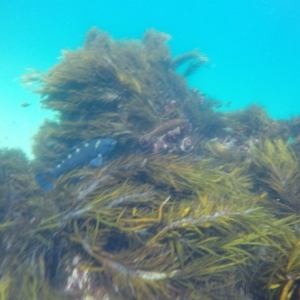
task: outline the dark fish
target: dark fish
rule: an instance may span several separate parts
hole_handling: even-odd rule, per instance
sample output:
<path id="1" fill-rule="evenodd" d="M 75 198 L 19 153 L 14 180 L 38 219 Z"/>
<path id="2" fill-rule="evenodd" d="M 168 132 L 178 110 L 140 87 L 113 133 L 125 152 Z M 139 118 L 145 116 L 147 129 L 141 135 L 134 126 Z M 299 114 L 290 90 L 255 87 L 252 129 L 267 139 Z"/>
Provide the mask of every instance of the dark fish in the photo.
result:
<path id="1" fill-rule="evenodd" d="M 227 108 L 229 108 L 231 106 L 232 102 L 233 101 L 230 101 L 226 103 L 225 106 Z"/>
<path id="2" fill-rule="evenodd" d="M 111 151 L 115 146 L 117 142 L 116 140 L 108 138 L 104 138 L 102 139 L 96 139 L 89 141 L 84 142 L 74 149 L 74 151 L 65 158 L 62 162 L 52 169 L 46 171 L 38 172 L 35 177 L 37 184 L 45 191 L 50 191 L 53 187 L 53 180 L 60 177 L 61 175 L 70 171 L 77 167 L 82 166 L 88 163 L 94 167 L 99 167 L 102 163 L 102 155 L 107 153 Z"/>
<path id="3" fill-rule="evenodd" d="M 32 104 L 27 102 L 24 102 L 20 103 L 20 106 L 23 107 L 27 107 L 31 105 Z"/>

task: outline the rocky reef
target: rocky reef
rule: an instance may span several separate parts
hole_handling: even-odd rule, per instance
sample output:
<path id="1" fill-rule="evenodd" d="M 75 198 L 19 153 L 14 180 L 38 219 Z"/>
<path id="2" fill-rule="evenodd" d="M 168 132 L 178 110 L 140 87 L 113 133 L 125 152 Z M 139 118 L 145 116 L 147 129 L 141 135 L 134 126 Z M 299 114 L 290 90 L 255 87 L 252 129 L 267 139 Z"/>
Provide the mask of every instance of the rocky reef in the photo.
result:
<path id="1" fill-rule="evenodd" d="M 83 47 L 75 51 L 63 51 L 61 61 L 46 73 L 35 70 L 23 76 L 23 82 L 33 87 L 33 92 L 40 94 L 42 107 L 54 111 L 58 114 L 54 121 L 46 120 L 34 137 L 35 160 L 29 162 L 21 151 L 4 149 L 0 151 L 0 300 L 61 299 L 84 300 L 159 299 L 194 300 L 233 299 L 270 299 L 289 300 L 300 299 L 300 241 L 299 237 L 300 193 L 300 167 L 299 163 L 300 117 L 287 120 L 273 120 L 261 107 L 254 105 L 240 111 L 222 112 L 218 110 L 220 103 L 188 85 L 186 78 L 207 62 L 207 58 L 195 50 L 173 58 L 167 45 L 168 35 L 152 30 L 147 31 L 141 41 L 131 40 L 116 41 L 106 33 L 94 28 L 88 32 Z M 53 189 L 48 192 L 42 191 L 33 179 L 37 171 L 50 169 L 77 145 L 97 138 L 109 138 L 117 141 L 116 147 L 104 157 L 102 166 L 95 168 L 85 165 L 70 170 L 58 178 Z"/>

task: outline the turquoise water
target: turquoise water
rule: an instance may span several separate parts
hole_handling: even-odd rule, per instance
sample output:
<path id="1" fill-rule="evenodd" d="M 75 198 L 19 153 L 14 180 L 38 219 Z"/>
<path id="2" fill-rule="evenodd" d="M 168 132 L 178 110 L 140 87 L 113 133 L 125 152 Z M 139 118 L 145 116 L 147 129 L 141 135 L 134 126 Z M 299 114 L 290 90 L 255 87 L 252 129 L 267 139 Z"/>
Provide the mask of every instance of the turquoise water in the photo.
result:
<path id="1" fill-rule="evenodd" d="M 264 106 L 273 118 L 284 118 L 299 115 L 300 111 L 299 99 L 300 91 L 300 2 L 295 0 L 184 0 L 162 0 L 158 1 L 116 0 L 105 1 L 57 0 L 48 1 L 22 0 L 0 0 L 0 147 L 20 147 L 30 155 L 32 138 L 44 118 L 53 117 L 51 113 L 40 109 L 38 96 L 31 93 L 20 85 L 20 77 L 27 72 L 26 68 L 34 68 L 45 71 L 56 63 L 62 49 L 75 49 L 81 46 L 86 32 L 90 27 L 94 26 L 107 31 L 116 39 L 127 38 L 140 38 L 146 29 L 153 28 L 170 34 L 172 38 L 169 43 L 174 55 L 189 51 L 197 48 L 210 59 L 209 63 L 190 78 L 190 86 L 199 88 L 203 92 L 225 103 L 230 103 L 230 109 L 241 109 L 254 102 Z M 31 105 L 27 107 L 20 106 L 25 102 Z"/>

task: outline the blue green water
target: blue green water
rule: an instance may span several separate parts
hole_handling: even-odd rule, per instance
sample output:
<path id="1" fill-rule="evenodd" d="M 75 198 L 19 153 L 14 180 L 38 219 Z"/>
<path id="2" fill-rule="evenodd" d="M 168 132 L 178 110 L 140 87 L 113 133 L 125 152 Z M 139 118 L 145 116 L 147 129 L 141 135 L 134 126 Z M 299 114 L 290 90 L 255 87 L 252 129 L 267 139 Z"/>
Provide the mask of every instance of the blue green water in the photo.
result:
<path id="1" fill-rule="evenodd" d="M 299 115 L 300 111 L 299 99 L 300 91 L 300 2 L 295 0 L 159 0 L 146 1 L 140 0 L 84 0 L 54 0 L 50 1 L 26 0 L 0 0 L 0 147 L 19 147 L 30 153 L 32 137 L 45 117 L 52 117 L 51 113 L 41 110 L 38 97 L 21 86 L 19 79 L 26 72 L 26 68 L 34 68 L 45 71 L 56 63 L 62 49 L 75 49 L 82 45 L 85 34 L 90 27 L 95 26 L 108 32 L 116 39 L 140 38 L 146 29 L 153 28 L 170 34 L 172 38 L 169 43 L 174 55 L 192 50 L 197 48 L 210 59 L 209 63 L 190 78 L 190 86 L 197 87 L 203 92 L 225 103 L 231 102 L 230 109 L 241 109 L 254 102 L 264 106 L 273 118 L 284 118 Z M 30 103 L 28 107 L 20 106 L 25 102 Z"/>

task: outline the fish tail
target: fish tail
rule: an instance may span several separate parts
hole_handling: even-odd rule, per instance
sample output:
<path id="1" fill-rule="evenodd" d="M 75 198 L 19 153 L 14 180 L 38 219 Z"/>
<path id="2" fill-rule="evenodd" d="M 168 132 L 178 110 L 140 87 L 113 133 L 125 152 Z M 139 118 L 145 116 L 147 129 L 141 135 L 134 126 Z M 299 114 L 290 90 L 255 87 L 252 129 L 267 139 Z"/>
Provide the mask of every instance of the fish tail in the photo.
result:
<path id="1" fill-rule="evenodd" d="M 42 172 L 38 172 L 35 176 L 36 183 L 45 191 L 51 191 L 49 190 L 53 189 L 53 183 L 51 181 L 52 178 L 51 173 L 50 171 L 44 171 Z"/>

